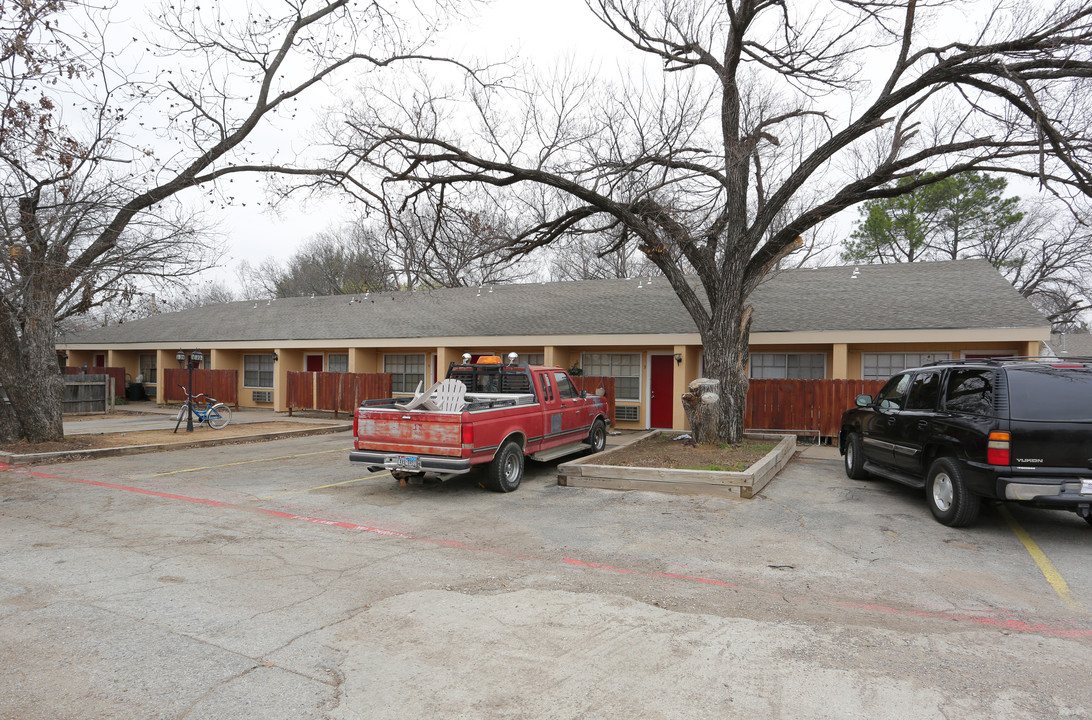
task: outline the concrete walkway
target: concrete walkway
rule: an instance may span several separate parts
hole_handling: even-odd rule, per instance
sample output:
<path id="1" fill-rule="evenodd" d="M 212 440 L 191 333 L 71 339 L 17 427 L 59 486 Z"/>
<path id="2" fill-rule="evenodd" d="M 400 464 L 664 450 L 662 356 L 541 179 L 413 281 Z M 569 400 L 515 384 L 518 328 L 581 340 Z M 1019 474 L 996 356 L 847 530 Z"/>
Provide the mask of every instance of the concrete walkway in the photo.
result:
<path id="1" fill-rule="evenodd" d="M 118 408 L 114 414 L 66 416 L 63 420 L 65 435 L 94 434 L 170 429 L 174 427 L 179 407 L 175 405 L 157 405 L 153 402 L 131 402 Z M 351 424 L 351 416 L 341 413 L 335 422 L 332 413 L 323 418 L 294 416 L 262 408 L 250 408 L 242 407 L 233 411 L 231 424 L 242 424 L 277 421 L 298 423 L 302 426 L 309 425 L 325 425 L 334 422 Z"/>

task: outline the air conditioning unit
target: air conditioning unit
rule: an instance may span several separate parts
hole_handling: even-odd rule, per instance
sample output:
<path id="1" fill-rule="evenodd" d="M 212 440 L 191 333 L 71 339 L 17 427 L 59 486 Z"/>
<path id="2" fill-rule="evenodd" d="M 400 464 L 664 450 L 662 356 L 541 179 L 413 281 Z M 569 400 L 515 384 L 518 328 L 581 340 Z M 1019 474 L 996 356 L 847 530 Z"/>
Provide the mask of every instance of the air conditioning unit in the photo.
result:
<path id="1" fill-rule="evenodd" d="M 268 390 L 263 391 L 252 391 L 252 401 L 257 402 L 273 402 L 273 392 Z"/>
<path id="2" fill-rule="evenodd" d="M 639 406 L 616 406 L 615 417 L 617 421 L 624 421 L 635 422 L 639 420 Z"/>

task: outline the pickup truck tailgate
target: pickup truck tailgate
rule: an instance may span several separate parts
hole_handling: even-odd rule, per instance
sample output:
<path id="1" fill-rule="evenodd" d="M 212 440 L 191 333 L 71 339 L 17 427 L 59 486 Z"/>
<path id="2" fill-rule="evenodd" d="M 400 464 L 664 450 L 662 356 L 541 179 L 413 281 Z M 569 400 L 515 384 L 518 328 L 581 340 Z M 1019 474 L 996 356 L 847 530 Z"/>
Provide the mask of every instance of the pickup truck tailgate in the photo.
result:
<path id="1" fill-rule="evenodd" d="M 358 409 L 357 414 L 357 425 L 356 450 L 366 449 L 405 454 L 452 456 L 458 457 L 462 455 L 462 436 L 463 418 L 461 413 L 413 412 L 379 409 Z"/>

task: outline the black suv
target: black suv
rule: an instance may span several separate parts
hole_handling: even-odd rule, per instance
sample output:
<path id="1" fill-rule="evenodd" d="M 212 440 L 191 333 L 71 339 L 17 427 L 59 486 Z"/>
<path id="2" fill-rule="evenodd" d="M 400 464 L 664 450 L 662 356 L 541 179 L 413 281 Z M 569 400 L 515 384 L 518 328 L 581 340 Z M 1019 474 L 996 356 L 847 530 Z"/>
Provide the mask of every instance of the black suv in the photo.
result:
<path id="1" fill-rule="evenodd" d="M 925 490 L 927 504 L 937 520 L 948 526 L 965 526 L 976 520 L 982 498 L 1012 501 L 1039 507 L 1072 510 L 1092 524 L 1092 358 L 1027 358 L 1015 359 L 943 361 L 895 374 L 874 398 L 862 394 L 842 416 L 839 444 L 848 477 L 860 480 L 872 474 Z"/>

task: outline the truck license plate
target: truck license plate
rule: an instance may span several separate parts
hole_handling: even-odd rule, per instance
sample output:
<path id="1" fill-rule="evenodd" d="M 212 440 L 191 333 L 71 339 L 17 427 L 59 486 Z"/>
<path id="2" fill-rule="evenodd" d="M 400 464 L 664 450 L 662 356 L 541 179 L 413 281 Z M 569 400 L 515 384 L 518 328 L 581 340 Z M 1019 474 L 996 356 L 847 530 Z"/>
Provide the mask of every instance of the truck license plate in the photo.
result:
<path id="1" fill-rule="evenodd" d="M 1081 495 L 1092 495 L 1092 479 L 1081 479 Z"/>
<path id="2" fill-rule="evenodd" d="M 418 456 L 395 456 L 396 464 L 399 469 L 415 470 L 419 468 L 419 460 Z"/>

